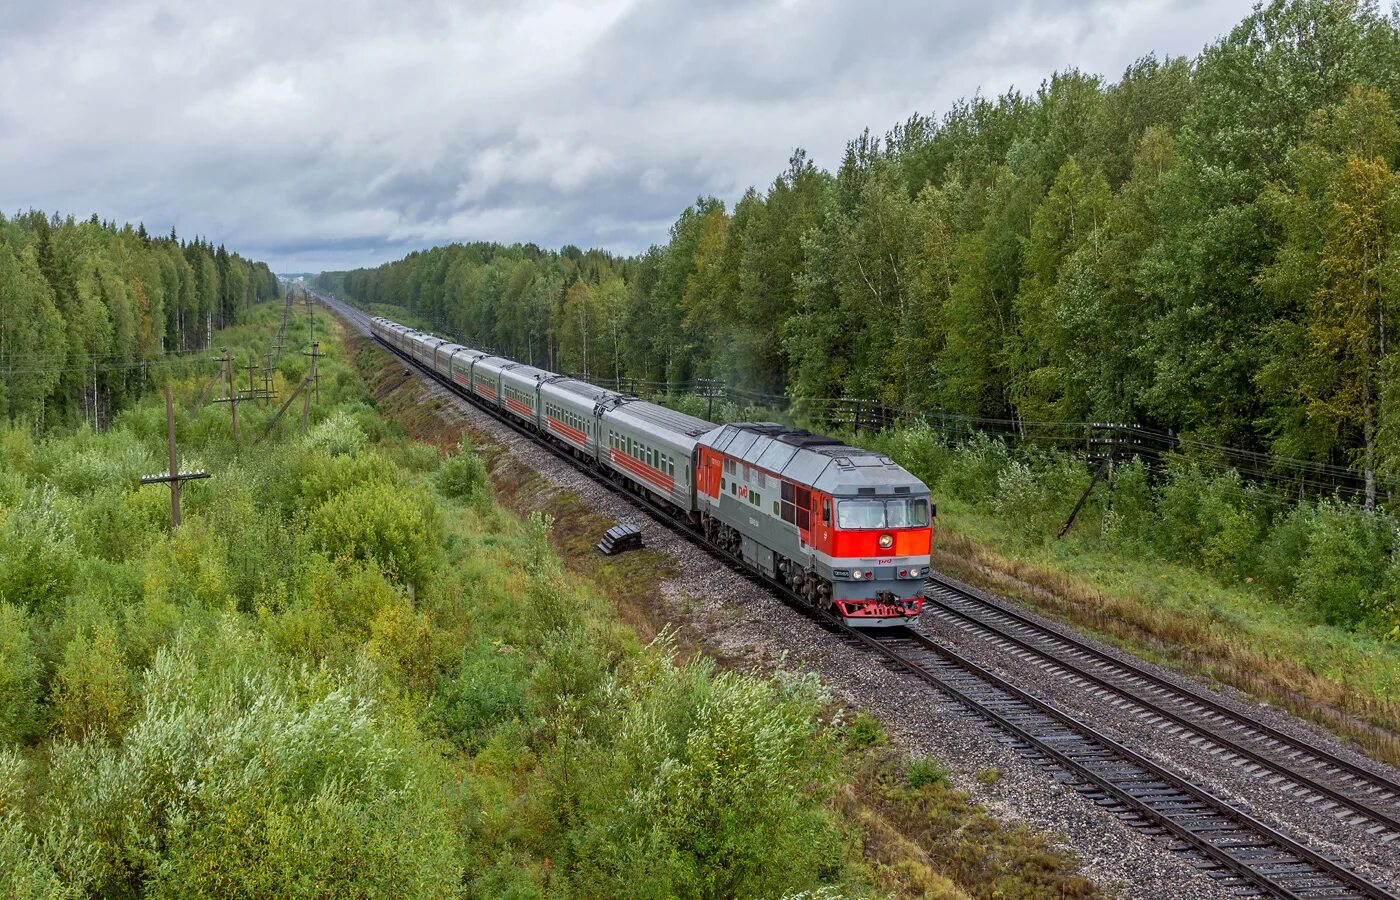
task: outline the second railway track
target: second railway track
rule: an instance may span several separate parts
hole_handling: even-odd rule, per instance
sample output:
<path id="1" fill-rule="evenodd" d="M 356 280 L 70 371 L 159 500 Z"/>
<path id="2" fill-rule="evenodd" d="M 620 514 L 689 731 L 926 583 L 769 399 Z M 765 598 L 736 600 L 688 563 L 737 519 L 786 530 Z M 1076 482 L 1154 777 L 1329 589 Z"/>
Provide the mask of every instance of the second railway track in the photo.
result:
<path id="1" fill-rule="evenodd" d="M 654 504 L 543 441 L 527 429 L 481 404 L 424 366 L 386 347 L 409 365 L 499 421 L 641 505 L 655 519 L 686 534 L 709 553 L 725 560 L 850 642 L 882 655 L 890 666 L 910 674 L 1008 734 L 1020 751 L 1059 770 L 1078 791 L 1135 825 L 1172 840 L 1172 848 L 1194 855 L 1200 867 L 1244 896 L 1272 896 L 1288 898 L 1373 898 L 1399 900 L 1395 894 L 1129 749 L 1049 704 L 914 630 L 875 635 L 847 627 L 837 618 L 813 609 L 784 585 L 765 579 Z M 368 335 L 370 316 L 346 304 L 314 295 Z"/>
<path id="2" fill-rule="evenodd" d="M 1083 689 L 1128 702 L 1148 722 L 1176 734 L 1186 731 L 1225 752 L 1227 761 L 1237 762 L 1259 778 L 1283 778 L 1298 798 L 1333 813 L 1341 821 L 1364 828 L 1377 842 L 1388 843 L 1400 838 L 1400 785 L 1303 739 L 1278 730 L 1195 689 L 1172 681 L 1132 662 L 1112 656 L 1072 636 L 1063 634 L 976 590 L 944 577 L 931 578 L 922 621 L 936 620 L 976 635 L 1022 658 L 1040 662 Z"/>

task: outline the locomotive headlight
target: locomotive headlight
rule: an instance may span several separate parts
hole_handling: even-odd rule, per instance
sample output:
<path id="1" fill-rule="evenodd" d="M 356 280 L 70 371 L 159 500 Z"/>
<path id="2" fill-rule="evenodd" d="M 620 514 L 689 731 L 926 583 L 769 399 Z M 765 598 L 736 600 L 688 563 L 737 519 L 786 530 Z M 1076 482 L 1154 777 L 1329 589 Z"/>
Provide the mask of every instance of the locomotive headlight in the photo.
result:
<path id="1" fill-rule="evenodd" d="M 894 542 L 894 537 L 890 534 L 886 533 L 879 536 L 878 543 L 879 547 L 883 549 L 888 549 L 892 547 Z"/>
<path id="2" fill-rule="evenodd" d="M 856 570 L 851 573 L 852 580 L 860 580 L 863 574 L 858 570 Z"/>

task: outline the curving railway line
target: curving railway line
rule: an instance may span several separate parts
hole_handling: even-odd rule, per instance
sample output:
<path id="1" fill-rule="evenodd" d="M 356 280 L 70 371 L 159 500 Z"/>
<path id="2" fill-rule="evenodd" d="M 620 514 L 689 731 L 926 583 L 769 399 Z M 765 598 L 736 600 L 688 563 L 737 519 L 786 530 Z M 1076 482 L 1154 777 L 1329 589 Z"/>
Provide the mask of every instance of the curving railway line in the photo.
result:
<path id="1" fill-rule="evenodd" d="M 727 561 L 848 642 L 880 655 L 889 667 L 915 677 L 1007 734 L 1019 751 L 1056 770 L 1081 794 L 1135 825 L 1170 841 L 1172 848 L 1193 855 L 1198 866 L 1242 895 L 1293 898 L 1400 898 L 1383 887 L 1097 731 L 1090 726 L 913 629 L 874 634 L 846 626 L 838 617 L 817 611 L 785 585 L 762 577 L 653 502 L 638 496 L 594 470 L 579 466 L 668 526 L 682 530 L 708 553 Z M 1381 841 L 1398 835 L 1396 802 L 1400 786 L 1184 688 L 1049 629 L 946 578 L 931 578 L 925 612 L 1060 669 L 1090 690 L 1108 691 L 1177 729 L 1191 731 L 1237 757 L 1289 781 L 1307 795 L 1335 806 L 1350 822 L 1367 824 Z M 526 437 L 536 436 L 412 360 L 387 347 L 410 366 L 441 383 Z M 312 294 L 365 335 L 369 336 L 371 316 L 335 299 Z M 539 445 L 578 466 L 577 459 L 543 441 Z"/>

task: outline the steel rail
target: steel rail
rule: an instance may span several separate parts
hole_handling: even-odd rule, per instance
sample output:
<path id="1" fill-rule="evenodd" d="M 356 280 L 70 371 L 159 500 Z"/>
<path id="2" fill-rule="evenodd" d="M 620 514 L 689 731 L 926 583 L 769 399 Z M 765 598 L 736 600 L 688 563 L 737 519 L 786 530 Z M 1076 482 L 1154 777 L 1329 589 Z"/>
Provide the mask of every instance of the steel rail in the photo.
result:
<path id="1" fill-rule="evenodd" d="M 1184 846 L 1241 881 L 1282 898 L 1353 897 L 1396 900 L 1400 898 L 1336 862 L 1304 846 L 1223 800 L 1171 773 L 967 659 L 913 631 L 879 638 L 845 625 L 840 619 L 814 607 L 786 586 L 747 567 L 740 558 L 716 546 L 664 506 L 614 480 L 606 470 L 592 467 L 485 404 L 410 356 L 376 339 L 378 344 L 454 394 L 616 492 L 639 504 L 651 517 L 691 538 L 700 548 L 731 565 L 739 574 L 781 596 L 787 603 L 853 644 L 865 646 L 1026 744 L 1029 753 L 1052 761 L 1066 772 L 1114 799 L 1113 803 L 1135 815 L 1142 825 L 1159 828 L 1176 836 Z M 1099 761 L 1116 758 L 1156 779 L 1169 779 L 1169 788 L 1208 808 L 1203 812 L 1235 823 L 1227 829 L 1209 825 L 1195 832 L 1151 805 L 1055 746 L 1056 740 L 1039 738 L 1017 721 L 1016 716 L 1002 711 L 1009 701 L 983 703 L 889 643 L 893 638 L 915 641 L 923 652 L 936 656 L 1008 697 L 1022 709 L 1055 720 L 1069 733 L 1089 744 L 1096 744 Z M 313 292 L 313 296 L 359 326 L 362 332 L 372 337 L 369 315 Z M 1258 866 L 1228 853 L 1230 848 L 1260 858 Z M 1294 880 L 1321 882 L 1294 889 L 1282 879 L 1290 874 Z M 1211 834 L 1237 838 L 1223 847 Z M 1177 810 L 1189 816 L 1191 808 Z"/>
<path id="2" fill-rule="evenodd" d="M 997 601 L 942 575 L 934 575 L 928 579 L 943 596 L 926 594 L 925 616 L 952 618 L 1047 661 L 1072 677 L 1088 682 L 1129 701 L 1150 714 L 1175 723 L 1223 749 L 1286 778 L 1300 788 L 1345 807 L 1375 825 L 1372 833 L 1390 831 L 1389 840 L 1400 834 L 1400 813 L 1377 806 L 1375 800 L 1394 804 L 1400 800 L 1400 785 L 1365 769 L 1303 739 L 1294 737 L 1227 706 L 1198 690 L 1171 681 L 1129 661 L 1118 659 L 1076 638 L 1058 632 Z M 1317 777 L 1297 768 L 1300 761 L 1343 775 L 1364 790 L 1352 792 L 1320 782 Z M 1032 637 L 1018 636 L 1009 627 L 948 604 L 947 595 L 966 605 L 991 611 L 991 616 L 1009 620 L 1015 628 L 1030 632 Z M 1177 710 L 1196 706 L 1245 734 L 1241 738 L 1225 733 L 1221 726 Z M 1048 649 L 1044 644 L 1057 644 L 1067 653 L 1085 657 L 1108 674 L 1096 674 L 1084 663 Z M 1271 741 L 1284 749 L 1275 755 L 1240 743 L 1251 738 L 1254 742 Z M 1134 679 L 1169 697 L 1161 701 L 1131 688 Z"/>

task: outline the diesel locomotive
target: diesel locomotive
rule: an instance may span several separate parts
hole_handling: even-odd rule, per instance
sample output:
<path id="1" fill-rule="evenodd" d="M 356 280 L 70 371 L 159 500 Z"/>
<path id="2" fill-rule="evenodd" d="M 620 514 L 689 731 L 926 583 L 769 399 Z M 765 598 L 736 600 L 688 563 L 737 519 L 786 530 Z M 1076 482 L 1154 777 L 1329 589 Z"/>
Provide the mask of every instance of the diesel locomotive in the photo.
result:
<path id="1" fill-rule="evenodd" d="M 887 457 L 803 430 L 772 423 L 716 424 L 621 393 L 438 338 L 381 317 L 372 320 L 372 335 L 396 351 L 422 365 L 472 400 L 510 418 L 682 520 L 712 544 L 763 575 L 788 586 L 814 607 L 833 611 L 850 626 L 889 627 L 910 623 L 923 609 L 922 587 L 930 565 L 933 507 L 927 486 Z"/>

